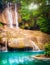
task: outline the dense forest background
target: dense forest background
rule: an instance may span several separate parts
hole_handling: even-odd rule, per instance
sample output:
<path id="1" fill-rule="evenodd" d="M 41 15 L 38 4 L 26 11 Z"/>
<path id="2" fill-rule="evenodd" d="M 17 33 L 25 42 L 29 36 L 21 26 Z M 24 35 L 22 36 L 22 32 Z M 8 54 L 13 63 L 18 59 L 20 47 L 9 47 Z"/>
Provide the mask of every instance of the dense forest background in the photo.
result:
<path id="1" fill-rule="evenodd" d="M 0 0 L 0 12 L 4 12 L 3 11 L 6 7 L 6 5 L 8 2 L 17 3 L 18 8 L 18 12 L 20 15 L 22 20 L 21 21 L 20 23 L 19 21 L 19 26 L 24 29 L 36 30 L 40 30 L 46 33 L 50 33 L 50 0 Z"/>

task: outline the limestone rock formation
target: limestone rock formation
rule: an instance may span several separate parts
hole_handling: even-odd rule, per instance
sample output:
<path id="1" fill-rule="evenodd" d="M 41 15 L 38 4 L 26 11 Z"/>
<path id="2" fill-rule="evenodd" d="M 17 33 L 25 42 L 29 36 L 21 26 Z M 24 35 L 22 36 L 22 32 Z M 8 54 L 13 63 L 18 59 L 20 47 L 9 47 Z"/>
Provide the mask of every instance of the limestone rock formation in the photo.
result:
<path id="1" fill-rule="evenodd" d="M 12 28 L 14 29 L 9 28 L 5 27 L 7 28 L 1 28 L 0 31 L 0 46 L 4 46 L 3 47 L 7 46 L 11 48 L 20 48 L 29 47 L 34 48 L 35 43 L 37 47 L 38 45 L 39 49 L 44 49 L 44 45 L 45 43 L 49 43 L 50 41 L 50 36 L 47 34 L 43 33 L 39 31 L 34 31 L 26 30 L 28 31 L 18 28 L 20 29 Z M 31 41 L 35 42 L 34 46 Z M 3 49 L 3 48 L 2 47 L 2 49 Z M 5 49 L 5 48 L 4 47 L 4 49 Z"/>

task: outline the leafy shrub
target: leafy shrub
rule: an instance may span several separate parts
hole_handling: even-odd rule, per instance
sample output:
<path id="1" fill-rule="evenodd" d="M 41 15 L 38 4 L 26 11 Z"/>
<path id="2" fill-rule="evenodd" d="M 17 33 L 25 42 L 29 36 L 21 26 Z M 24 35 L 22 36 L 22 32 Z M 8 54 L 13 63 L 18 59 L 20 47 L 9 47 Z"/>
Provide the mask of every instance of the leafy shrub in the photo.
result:
<path id="1" fill-rule="evenodd" d="M 37 25 L 39 25 L 41 31 L 48 33 L 50 32 L 50 21 L 43 17 L 39 17 L 37 21 Z"/>
<path id="2" fill-rule="evenodd" d="M 0 22 L 0 26 L 3 26 L 3 24 L 4 23 Z"/>
<path id="3" fill-rule="evenodd" d="M 50 57 L 50 44 L 45 44 L 45 55 L 48 57 Z"/>

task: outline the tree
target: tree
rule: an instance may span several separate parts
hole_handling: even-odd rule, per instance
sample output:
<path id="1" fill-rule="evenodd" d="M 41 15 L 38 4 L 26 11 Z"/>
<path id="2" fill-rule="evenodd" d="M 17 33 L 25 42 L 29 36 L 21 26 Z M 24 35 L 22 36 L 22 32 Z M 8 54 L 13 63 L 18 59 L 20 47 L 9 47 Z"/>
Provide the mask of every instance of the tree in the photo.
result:
<path id="1" fill-rule="evenodd" d="M 42 4 L 39 9 L 40 9 L 41 13 L 40 18 L 39 16 L 37 22 L 39 26 L 41 31 L 45 32 L 50 33 L 50 4 L 49 3 L 50 1 L 48 0 L 45 0 Z M 48 1 L 48 3 L 46 2 Z"/>
<path id="2" fill-rule="evenodd" d="M 37 26 L 39 27 L 41 31 L 49 33 L 50 31 L 50 0 L 28 0 L 30 1 L 26 0 L 1 0 L 2 4 L 4 3 L 13 2 L 14 3 L 18 3 L 16 4 L 21 6 L 19 6 L 20 8 L 18 10 L 19 14 L 21 15 L 22 21 L 21 23 L 23 23 L 21 26 L 24 24 L 24 28 L 26 23 L 27 23 L 29 29 L 32 29 L 30 28 L 34 29 L 36 27 L 37 29 L 36 25 Z M 4 5 L 2 5 L 2 6 L 3 6 Z"/>

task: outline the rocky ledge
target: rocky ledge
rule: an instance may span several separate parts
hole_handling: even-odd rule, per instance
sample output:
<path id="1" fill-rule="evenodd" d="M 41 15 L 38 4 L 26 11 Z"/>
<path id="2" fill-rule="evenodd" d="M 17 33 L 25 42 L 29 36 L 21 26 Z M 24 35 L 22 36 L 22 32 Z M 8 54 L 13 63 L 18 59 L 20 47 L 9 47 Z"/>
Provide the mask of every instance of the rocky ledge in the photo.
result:
<path id="1" fill-rule="evenodd" d="M 32 58 L 34 58 L 38 60 L 50 60 L 50 57 L 47 57 L 43 54 L 41 55 L 32 56 Z"/>
<path id="2" fill-rule="evenodd" d="M 24 30 L 24 29 L 20 29 L 19 27 L 18 29 L 14 28 L 13 29 L 6 27 L 5 28 L 0 28 L 0 50 L 2 50 L 4 48 L 4 51 L 6 49 L 7 46 L 9 48 L 17 49 L 17 48 L 27 48 L 28 47 L 28 48 L 33 48 L 34 50 L 38 50 L 38 49 L 43 50 L 44 49 L 44 44 L 50 42 L 50 35 L 46 34 L 40 31 L 31 31 L 31 30 Z M 36 47 L 36 48 L 35 47 Z M 2 48 L 2 49 L 1 49 Z"/>

